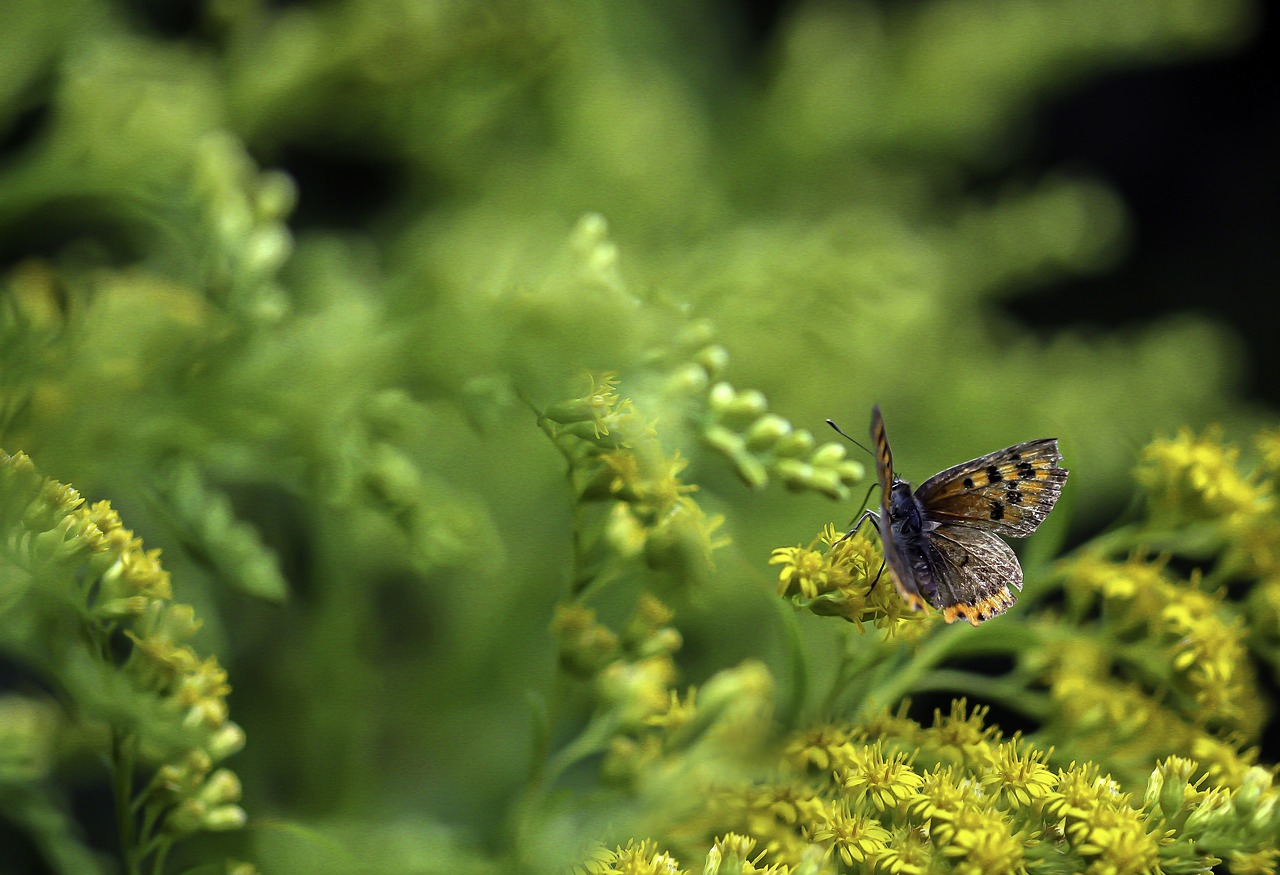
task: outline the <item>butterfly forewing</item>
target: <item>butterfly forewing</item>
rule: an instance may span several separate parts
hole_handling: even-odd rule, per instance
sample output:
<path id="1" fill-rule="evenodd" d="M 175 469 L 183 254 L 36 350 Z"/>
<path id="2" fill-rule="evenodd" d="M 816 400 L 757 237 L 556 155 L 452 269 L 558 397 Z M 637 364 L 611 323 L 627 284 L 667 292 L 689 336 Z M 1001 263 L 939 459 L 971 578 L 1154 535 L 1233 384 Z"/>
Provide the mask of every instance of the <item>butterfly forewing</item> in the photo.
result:
<path id="1" fill-rule="evenodd" d="M 943 525 L 934 530 L 929 539 L 930 563 L 937 571 L 938 600 L 943 608 L 945 620 L 949 623 L 961 616 L 975 626 L 984 620 L 1002 613 L 1016 601 L 1008 587 L 1022 588 L 1022 571 L 1012 548 L 993 533 L 970 527 Z"/>
<path id="2" fill-rule="evenodd" d="M 1033 533 L 1054 506 L 1059 497 L 1069 471 L 1056 465 L 1061 459 L 1056 439 L 1041 439 L 1016 445 L 950 468 L 926 480 L 915 492 L 928 519 L 941 524 L 977 527 L 1013 537 L 1024 537 Z"/>
<path id="3" fill-rule="evenodd" d="M 893 480 L 893 467 L 891 450 L 888 442 L 883 419 L 878 406 L 873 406 L 872 415 L 871 435 L 875 453 L 878 479 L 881 490 L 882 502 L 886 507 Z"/>

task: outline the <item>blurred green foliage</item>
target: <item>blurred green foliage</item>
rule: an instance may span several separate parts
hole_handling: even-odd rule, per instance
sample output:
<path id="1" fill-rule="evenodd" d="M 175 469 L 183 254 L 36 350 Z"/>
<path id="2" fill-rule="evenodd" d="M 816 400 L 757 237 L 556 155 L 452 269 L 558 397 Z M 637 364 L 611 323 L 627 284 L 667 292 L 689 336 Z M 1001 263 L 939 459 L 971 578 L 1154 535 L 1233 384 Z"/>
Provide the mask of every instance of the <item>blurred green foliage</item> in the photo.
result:
<path id="1" fill-rule="evenodd" d="M 810 434 L 830 415 L 855 432 L 873 401 L 892 419 L 897 456 L 909 481 L 1014 441 L 1056 434 L 1073 475 L 1055 526 L 1096 531 L 1122 496 L 1137 450 L 1152 434 L 1217 418 L 1234 431 L 1252 421 L 1232 393 L 1238 358 L 1231 333 L 1201 318 L 1155 318 L 1143 329 L 1028 331 L 1003 314 L 998 302 L 1062 277 L 1104 270 L 1124 253 L 1126 211 L 1103 181 L 1065 172 L 971 194 L 972 174 L 999 175 L 1037 103 L 1111 69 L 1224 53 L 1247 38 L 1256 10 L 1240 0 L 816 2 L 790 6 L 760 56 L 749 57 L 710 4 L 379 0 L 270 4 L 256 0 L 194 2 L 181 35 L 164 31 L 146 4 L 73 0 L 5 3 L 0 15 L 0 445 L 94 498 L 107 497 L 153 548 L 205 622 L 199 641 L 227 666 L 248 747 L 234 759 L 252 828 L 220 839 L 267 871 L 439 872 L 556 870 L 593 838 L 597 820 L 557 801 L 536 842 L 518 827 L 537 762 L 582 728 L 588 699 L 559 673 L 551 617 L 594 565 L 587 534 L 606 532 L 612 583 L 596 607 L 615 624 L 631 614 L 640 588 L 658 590 L 677 613 L 682 683 L 700 683 L 749 657 L 768 667 L 780 702 L 794 701 L 792 637 L 819 651 L 844 631 L 782 619 L 767 556 L 856 511 L 821 497 L 858 495 L 858 463 Z M 632 521 L 583 513 L 592 485 L 573 477 L 600 460 L 548 425 L 556 406 L 591 398 L 592 375 L 607 371 L 650 430 L 644 482 L 678 491 L 628 500 Z M 386 187 L 376 198 L 323 178 L 338 202 L 318 206 L 289 161 L 304 153 L 336 167 L 377 167 Z M 636 523 L 643 539 L 691 484 L 700 514 L 693 539 L 627 553 L 624 527 Z M 50 772 L 72 788 L 100 779 L 78 762 Z M 592 785 L 582 768 L 562 774 L 563 786 Z"/>

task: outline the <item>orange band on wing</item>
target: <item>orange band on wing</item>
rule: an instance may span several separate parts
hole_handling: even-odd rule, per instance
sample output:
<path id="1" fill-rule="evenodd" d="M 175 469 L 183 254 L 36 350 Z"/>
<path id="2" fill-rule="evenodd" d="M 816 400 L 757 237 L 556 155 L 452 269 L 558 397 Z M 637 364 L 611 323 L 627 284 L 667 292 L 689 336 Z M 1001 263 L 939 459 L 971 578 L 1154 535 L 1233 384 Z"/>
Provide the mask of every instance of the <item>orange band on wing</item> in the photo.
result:
<path id="1" fill-rule="evenodd" d="M 975 627 L 985 620 L 1001 614 L 1015 603 L 1015 598 L 1006 590 L 981 600 L 973 605 L 961 603 L 948 606 L 944 609 L 944 619 L 948 624 L 952 623 L 961 616 Z"/>

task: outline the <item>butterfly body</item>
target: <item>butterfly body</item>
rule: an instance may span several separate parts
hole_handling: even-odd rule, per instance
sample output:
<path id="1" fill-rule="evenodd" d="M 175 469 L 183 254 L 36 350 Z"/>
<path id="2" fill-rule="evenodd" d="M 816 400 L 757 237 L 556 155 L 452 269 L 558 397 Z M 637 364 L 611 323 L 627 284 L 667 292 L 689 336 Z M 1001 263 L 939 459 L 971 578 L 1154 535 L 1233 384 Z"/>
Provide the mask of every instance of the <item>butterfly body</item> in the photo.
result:
<path id="1" fill-rule="evenodd" d="M 912 589 L 905 592 L 902 585 L 899 590 L 913 607 L 922 608 L 921 599 L 930 604 L 935 604 L 937 588 L 928 559 L 926 521 L 923 508 L 911 491 L 910 484 L 902 480 L 895 480 L 879 515 L 874 513 L 883 544 L 895 546 L 892 551 L 886 549 L 886 557 L 896 581 L 911 581 Z"/>
<path id="2" fill-rule="evenodd" d="M 900 595 L 916 610 L 927 604 L 942 611 L 948 624 L 961 616 L 974 625 L 1002 613 L 1015 602 L 1011 589 L 1022 589 L 1022 570 L 1014 553 L 1000 536 L 1023 537 L 1033 533 L 1055 505 L 1069 472 L 1056 464 L 1061 458 L 1055 438 L 1021 443 L 961 464 L 934 475 L 913 492 L 910 484 L 893 474 L 892 456 L 878 406 L 873 410 L 871 432 L 882 495 L 880 512 L 868 511 L 865 516 L 875 519 L 884 547 L 885 559 Z"/>

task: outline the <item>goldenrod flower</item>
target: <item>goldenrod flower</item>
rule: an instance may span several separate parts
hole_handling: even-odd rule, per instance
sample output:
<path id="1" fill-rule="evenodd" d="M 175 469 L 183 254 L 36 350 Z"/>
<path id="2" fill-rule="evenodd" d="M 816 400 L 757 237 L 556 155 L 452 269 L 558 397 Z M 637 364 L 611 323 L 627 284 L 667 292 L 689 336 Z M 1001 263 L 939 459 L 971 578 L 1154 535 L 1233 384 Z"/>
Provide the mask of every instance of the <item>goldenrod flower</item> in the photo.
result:
<path id="1" fill-rule="evenodd" d="M 1147 875 L 1158 868 L 1160 848 L 1166 837 L 1162 831 L 1148 823 L 1140 812 L 1125 805 L 1099 805 L 1067 833 L 1077 852 L 1090 861 L 1087 872 L 1102 875 Z"/>
<path id="2" fill-rule="evenodd" d="M 927 831 L 922 827 L 894 827 L 884 850 L 875 856 L 875 872 L 885 875 L 926 875 L 935 871 L 933 860 L 934 844 L 930 841 Z"/>
<path id="3" fill-rule="evenodd" d="M 891 834 L 875 820 L 862 814 L 851 811 L 847 800 L 841 799 L 824 807 L 822 818 L 816 825 L 813 834 L 814 841 L 827 846 L 830 852 L 838 855 L 845 865 L 850 867 L 884 850 Z"/>
<path id="4" fill-rule="evenodd" d="M 849 741 L 849 731 L 844 727 L 832 724 L 819 724 L 792 735 L 784 748 L 783 756 L 786 761 L 802 772 L 807 770 L 811 767 L 821 773 L 826 774 L 832 770 L 836 751 Z"/>
<path id="5" fill-rule="evenodd" d="M 1144 809 L 1158 813 L 1168 822 L 1184 817 L 1188 807 L 1203 796 L 1198 789 L 1205 777 L 1192 784 L 1191 777 L 1200 769 L 1195 761 L 1177 756 L 1171 756 L 1157 764 L 1151 775 L 1144 798 Z"/>
<path id="6" fill-rule="evenodd" d="M 968 812 L 980 812 L 992 809 L 992 801 L 984 792 L 979 782 L 972 776 L 951 766 L 934 769 L 924 774 L 918 792 L 907 805 L 907 812 L 914 822 L 931 822 L 931 835 L 941 844 L 948 844 L 956 833 L 956 822 Z"/>
<path id="7" fill-rule="evenodd" d="M 755 838 L 730 832 L 715 841 L 707 855 L 706 864 L 703 870 L 703 875 L 790 875 L 791 869 L 784 865 L 768 865 L 761 868 L 761 864 L 768 851 L 764 850 L 752 855 L 757 843 Z"/>
<path id="8" fill-rule="evenodd" d="M 1248 852 L 1236 850 L 1228 851 L 1226 861 L 1229 872 L 1233 875 L 1276 875 L 1278 861 L 1280 861 L 1280 848 L 1270 847 Z"/>
<path id="9" fill-rule="evenodd" d="M 557 606 L 551 624 L 551 629 L 558 639 L 560 664 L 570 673 L 588 678 L 618 656 L 619 643 L 617 634 L 596 620 L 596 612 L 578 603 Z"/>
<path id="10" fill-rule="evenodd" d="M 991 742 L 998 733 L 997 727 L 986 726 L 984 720 L 990 708 L 983 706 L 974 707 L 971 711 L 967 709 L 967 701 L 962 698 L 952 702 L 950 712 L 944 717 L 939 709 L 935 709 L 933 726 L 924 730 L 927 742 L 940 750 L 944 754 L 958 755 L 961 762 L 972 765 L 991 762 Z"/>
<path id="11" fill-rule="evenodd" d="M 5 526 L 2 562 L 24 568 L 23 585 L 43 587 L 58 597 L 43 601 L 49 610 L 73 610 L 78 634 L 48 641 L 48 664 L 55 677 L 68 666 L 76 667 L 58 679 L 73 700 L 84 684 L 83 675 L 92 663 L 94 672 L 117 673 L 131 694 L 104 714 L 102 704 L 90 696 L 83 706 L 89 718 L 103 721 L 111 738 L 110 761 L 116 773 L 117 802 L 130 810 L 121 814 L 123 851 L 143 857 L 164 852 L 175 837 L 196 831 L 239 828 L 247 817 L 239 806 L 240 782 L 228 769 L 212 770 L 215 763 L 243 747 L 244 732 L 227 718 L 228 677 L 214 656 L 202 658 L 186 643 L 200 626 L 190 606 L 173 604 L 169 573 L 161 566 L 159 550 L 147 550 L 106 501 L 88 506 L 73 488 L 38 475 L 25 457 L 0 454 L 0 526 Z M 134 771 L 150 757 L 156 770 L 153 779 L 134 795 Z M 136 702 L 137 713 L 129 713 L 129 701 Z"/>
<path id="12" fill-rule="evenodd" d="M 1025 875 L 1024 855 L 1028 842 L 1025 835 L 1012 833 L 1009 825 L 998 811 L 991 810 L 964 810 L 948 825 L 947 838 L 943 841 L 936 831 L 942 845 L 941 854 L 952 862 L 952 872 L 967 875 Z"/>
<path id="13" fill-rule="evenodd" d="M 593 859 L 577 867 L 576 871 L 582 875 L 687 875 L 686 871 L 666 852 L 659 851 L 656 842 L 647 839 L 637 843 L 632 841 L 611 851 L 598 852 Z"/>
<path id="14" fill-rule="evenodd" d="M 1057 786 L 1057 778 L 1045 764 L 1045 760 L 1053 753 L 1034 749 L 1025 750 L 1026 745 L 1021 737 L 1016 736 L 1008 741 L 992 745 L 992 762 L 979 781 L 986 793 L 1004 801 L 1011 809 L 1025 809 L 1039 803 Z"/>
<path id="15" fill-rule="evenodd" d="M 905 632 L 909 626 L 923 629 L 928 627 L 931 613 L 912 611 L 898 596 L 885 568 L 880 548 L 866 530 L 852 537 L 846 537 L 829 524 L 807 547 L 775 548 L 769 562 L 780 566 L 778 594 L 789 598 L 798 606 L 824 616 L 838 616 L 853 623 L 861 630 L 865 622 L 872 622 L 891 636 Z M 825 544 L 825 550 L 817 549 L 819 543 Z"/>
<path id="16" fill-rule="evenodd" d="M 667 710 L 669 703 L 669 691 L 678 671 L 670 657 L 663 655 L 644 659 L 634 662 L 617 661 L 604 668 L 596 678 L 601 701 L 610 706 L 620 727 L 625 729 L 643 726 L 648 719 Z"/>
<path id="17" fill-rule="evenodd" d="M 1090 819 L 1098 810 L 1105 808 L 1129 808 L 1129 797 L 1110 775 L 1102 775 L 1097 764 L 1089 763 L 1078 765 L 1073 763 L 1066 769 L 1060 769 L 1057 774 L 1057 787 L 1046 797 L 1043 810 L 1052 821 L 1062 823 L 1065 834 L 1074 843 L 1079 843 L 1088 835 Z"/>
<path id="18" fill-rule="evenodd" d="M 905 753 L 899 752 L 885 758 L 882 741 L 869 745 L 844 744 L 837 757 L 836 781 L 855 803 L 868 798 L 878 811 L 893 811 L 913 796 L 923 783 L 922 777 L 912 770 L 910 759 Z"/>
<path id="19" fill-rule="evenodd" d="M 656 569 L 666 569 L 678 572 L 686 579 L 696 580 L 702 578 L 710 566 L 712 553 L 729 543 L 728 539 L 714 534 L 724 521 L 722 514 L 707 515 L 698 504 L 688 497 L 681 496 L 657 516 L 649 532 L 645 547 L 645 558 L 649 566 Z"/>

